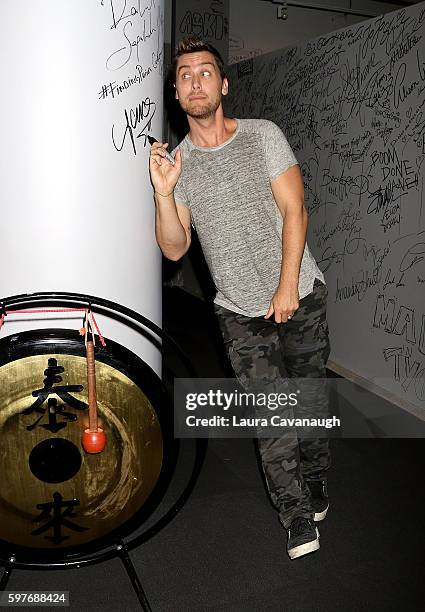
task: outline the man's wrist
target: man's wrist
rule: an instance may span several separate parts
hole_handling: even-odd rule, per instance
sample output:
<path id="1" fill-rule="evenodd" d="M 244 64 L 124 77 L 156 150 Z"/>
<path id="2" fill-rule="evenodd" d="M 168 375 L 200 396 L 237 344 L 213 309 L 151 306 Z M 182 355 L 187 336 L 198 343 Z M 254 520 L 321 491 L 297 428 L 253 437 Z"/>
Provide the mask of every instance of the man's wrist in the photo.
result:
<path id="1" fill-rule="evenodd" d="M 286 290 L 284 291 L 293 290 L 298 290 L 299 280 L 298 278 L 285 278 L 281 279 L 278 286 L 278 290 Z"/>
<path id="2" fill-rule="evenodd" d="M 168 197 L 169 197 L 174 194 L 174 190 L 172 190 L 168 193 L 163 193 L 156 190 L 154 191 L 155 195 L 157 195 L 165 198 Z"/>

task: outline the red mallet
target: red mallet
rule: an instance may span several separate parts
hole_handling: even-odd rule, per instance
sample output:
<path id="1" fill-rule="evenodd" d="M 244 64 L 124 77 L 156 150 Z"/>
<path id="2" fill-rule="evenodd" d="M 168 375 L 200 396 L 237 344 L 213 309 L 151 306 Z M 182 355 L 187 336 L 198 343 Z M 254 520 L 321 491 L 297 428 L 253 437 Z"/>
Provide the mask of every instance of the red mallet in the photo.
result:
<path id="1" fill-rule="evenodd" d="M 89 406 L 89 428 L 84 430 L 82 437 L 82 445 L 86 453 L 94 454 L 102 452 L 106 444 L 106 437 L 103 429 L 98 426 L 96 390 L 95 365 L 94 350 L 94 345 L 92 340 L 88 340 L 86 345 L 87 367 L 88 394 Z"/>

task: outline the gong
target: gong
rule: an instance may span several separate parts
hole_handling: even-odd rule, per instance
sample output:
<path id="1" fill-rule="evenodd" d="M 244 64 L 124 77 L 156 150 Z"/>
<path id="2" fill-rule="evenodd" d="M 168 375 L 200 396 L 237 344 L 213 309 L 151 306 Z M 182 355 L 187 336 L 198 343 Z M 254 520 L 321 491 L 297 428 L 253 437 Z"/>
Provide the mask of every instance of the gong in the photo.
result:
<path id="1" fill-rule="evenodd" d="M 83 341 L 77 332 L 62 330 L 41 330 L 22 333 L 0 340 L 0 545 L 10 550 L 31 550 L 33 556 L 42 551 L 61 557 L 73 551 L 95 550 L 135 529 L 157 506 L 171 476 L 175 449 L 172 436 L 171 406 L 160 380 L 147 364 L 125 348 L 107 339 L 105 348 L 96 346 L 96 378 L 98 413 L 108 440 L 106 449 L 102 453 L 90 455 L 84 452 L 80 438 L 88 420 L 87 372 Z"/>

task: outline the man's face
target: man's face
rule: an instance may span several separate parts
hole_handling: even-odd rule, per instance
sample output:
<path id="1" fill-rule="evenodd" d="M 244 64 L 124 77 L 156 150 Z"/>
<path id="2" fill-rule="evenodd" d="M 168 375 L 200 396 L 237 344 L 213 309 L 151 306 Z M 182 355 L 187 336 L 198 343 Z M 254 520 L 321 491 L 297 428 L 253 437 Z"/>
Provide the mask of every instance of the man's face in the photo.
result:
<path id="1" fill-rule="evenodd" d="M 221 79 L 220 72 L 213 54 L 207 51 L 202 51 L 182 55 L 178 58 L 176 70 L 176 96 L 182 108 L 188 116 L 195 118 L 203 119 L 212 116 L 219 107 L 221 103 L 221 96 L 226 95 L 228 86 L 227 79 Z"/>

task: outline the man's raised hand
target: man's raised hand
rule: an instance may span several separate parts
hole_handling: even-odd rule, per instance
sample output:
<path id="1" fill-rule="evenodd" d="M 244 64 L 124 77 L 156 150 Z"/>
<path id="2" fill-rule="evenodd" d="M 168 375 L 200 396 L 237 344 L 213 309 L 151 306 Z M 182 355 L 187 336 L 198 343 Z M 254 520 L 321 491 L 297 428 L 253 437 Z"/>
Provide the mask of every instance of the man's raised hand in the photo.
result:
<path id="1" fill-rule="evenodd" d="M 172 194 L 176 185 L 181 172 L 181 153 L 178 148 L 174 157 L 175 163 L 174 165 L 166 159 L 165 154 L 168 143 L 154 142 L 151 147 L 149 166 L 152 183 L 156 193 L 163 196 L 167 196 Z"/>

